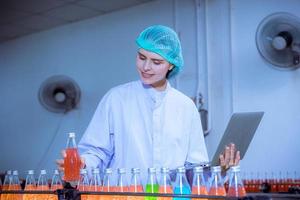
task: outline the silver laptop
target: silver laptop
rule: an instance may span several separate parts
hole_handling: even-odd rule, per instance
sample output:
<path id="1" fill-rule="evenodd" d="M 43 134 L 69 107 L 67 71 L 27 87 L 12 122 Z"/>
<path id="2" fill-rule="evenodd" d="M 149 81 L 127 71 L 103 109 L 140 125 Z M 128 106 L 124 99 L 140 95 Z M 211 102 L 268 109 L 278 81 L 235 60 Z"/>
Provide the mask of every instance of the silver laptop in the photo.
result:
<path id="1" fill-rule="evenodd" d="M 214 166 L 219 165 L 219 156 L 224 150 L 226 145 L 233 143 L 236 145 L 237 150 L 241 151 L 240 152 L 240 158 L 242 159 L 244 156 L 260 122 L 263 116 L 264 112 L 245 112 L 241 113 L 235 113 L 232 115 L 230 120 L 225 131 L 216 151 L 210 163 L 210 166 Z"/>

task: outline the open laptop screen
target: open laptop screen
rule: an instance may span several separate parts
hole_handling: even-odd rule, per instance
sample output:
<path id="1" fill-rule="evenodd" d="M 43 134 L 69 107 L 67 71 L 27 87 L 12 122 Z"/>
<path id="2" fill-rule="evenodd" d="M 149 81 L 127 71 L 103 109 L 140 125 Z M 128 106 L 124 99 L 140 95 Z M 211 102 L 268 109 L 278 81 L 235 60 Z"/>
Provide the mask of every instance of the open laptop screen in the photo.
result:
<path id="1" fill-rule="evenodd" d="M 222 138 L 212 159 L 210 165 L 213 166 L 219 165 L 219 156 L 224 150 L 226 145 L 233 143 L 236 145 L 236 149 L 240 151 L 240 155 L 241 159 L 243 158 L 254 135 L 263 116 L 264 112 L 244 112 L 242 113 L 235 113 L 232 115 L 230 120 L 224 133 Z"/>

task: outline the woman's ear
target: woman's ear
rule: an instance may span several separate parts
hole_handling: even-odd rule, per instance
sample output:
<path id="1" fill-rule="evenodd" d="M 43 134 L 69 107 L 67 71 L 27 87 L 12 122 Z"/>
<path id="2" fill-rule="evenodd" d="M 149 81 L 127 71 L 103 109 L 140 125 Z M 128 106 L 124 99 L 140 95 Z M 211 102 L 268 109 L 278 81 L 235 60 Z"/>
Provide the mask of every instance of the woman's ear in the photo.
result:
<path id="1" fill-rule="evenodd" d="M 170 65 L 169 70 L 170 72 L 174 67 L 174 65 Z"/>

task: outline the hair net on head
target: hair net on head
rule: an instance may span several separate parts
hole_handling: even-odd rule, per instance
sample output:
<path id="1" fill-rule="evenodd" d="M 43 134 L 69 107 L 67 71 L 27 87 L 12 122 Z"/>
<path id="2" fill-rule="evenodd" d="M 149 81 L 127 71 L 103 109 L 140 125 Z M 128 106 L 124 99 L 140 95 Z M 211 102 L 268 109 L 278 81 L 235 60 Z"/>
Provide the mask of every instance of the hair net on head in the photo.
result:
<path id="1" fill-rule="evenodd" d="M 176 32 L 170 28 L 162 25 L 155 25 L 147 28 L 143 31 L 141 32 L 139 36 L 136 40 L 136 42 L 139 47 L 144 49 L 158 54 L 161 56 L 170 63 L 174 65 L 173 69 L 169 73 L 167 78 L 174 76 L 180 72 L 184 64 L 181 47 L 180 41 Z"/>

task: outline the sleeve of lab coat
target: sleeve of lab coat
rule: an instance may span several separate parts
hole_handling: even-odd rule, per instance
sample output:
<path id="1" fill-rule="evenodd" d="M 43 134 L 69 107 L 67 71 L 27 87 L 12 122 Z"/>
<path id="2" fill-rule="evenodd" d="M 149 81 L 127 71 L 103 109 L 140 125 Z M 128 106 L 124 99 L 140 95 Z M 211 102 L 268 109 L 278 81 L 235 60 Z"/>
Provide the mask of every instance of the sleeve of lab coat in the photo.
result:
<path id="1" fill-rule="evenodd" d="M 186 161 L 187 162 L 196 164 L 200 164 L 207 163 L 208 161 L 208 157 L 207 150 L 204 138 L 201 121 L 200 116 L 200 115 L 197 110 L 197 109 L 193 104 L 194 108 L 191 111 L 191 124 L 189 132 L 189 146 L 188 155 Z"/>
<path id="2" fill-rule="evenodd" d="M 112 96 L 109 91 L 102 99 L 98 105 L 96 110 L 85 132 L 78 145 L 78 148 L 81 155 L 85 160 L 86 168 L 89 169 L 98 167 L 101 169 L 106 166 L 109 162 L 113 154 L 113 142 L 111 139 L 113 134 L 113 130 L 112 109 L 111 111 L 112 103 Z"/>

